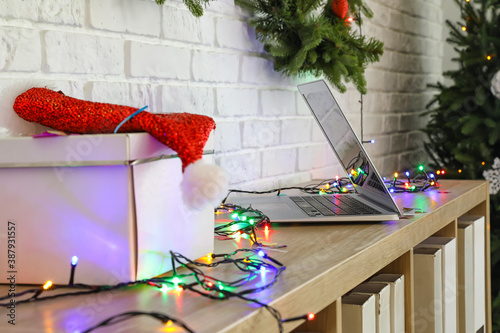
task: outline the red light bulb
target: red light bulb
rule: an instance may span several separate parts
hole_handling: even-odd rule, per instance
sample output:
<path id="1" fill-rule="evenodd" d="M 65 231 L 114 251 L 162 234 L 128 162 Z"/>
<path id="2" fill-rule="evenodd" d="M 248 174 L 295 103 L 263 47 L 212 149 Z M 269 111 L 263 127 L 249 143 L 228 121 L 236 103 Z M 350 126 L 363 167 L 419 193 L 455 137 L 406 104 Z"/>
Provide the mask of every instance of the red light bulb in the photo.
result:
<path id="1" fill-rule="evenodd" d="M 314 313 L 310 313 L 307 315 L 307 319 L 310 320 L 314 320 L 315 318 L 315 314 Z"/>

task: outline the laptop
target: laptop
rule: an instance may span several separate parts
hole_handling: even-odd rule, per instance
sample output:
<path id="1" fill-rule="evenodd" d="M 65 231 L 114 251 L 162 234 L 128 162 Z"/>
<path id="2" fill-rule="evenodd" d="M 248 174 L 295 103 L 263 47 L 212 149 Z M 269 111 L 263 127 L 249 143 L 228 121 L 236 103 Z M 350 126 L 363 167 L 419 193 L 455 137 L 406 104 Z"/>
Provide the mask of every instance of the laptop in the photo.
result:
<path id="1" fill-rule="evenodd" d="M 313 195 L 309 194 L 270 196 L 255 195 L 233 198 L 227 201 L 246 207 L 250 205 L 266 214 L 272 222 L 347 222 L 382 221 L 397 220 L 402 214 L 380 176 L 332 94 L 325 81 L 321 80 L 297 86 L 300 92 L 336 155 L 354 187 L 355 193 L 347 194 L 335 194 Z"/>

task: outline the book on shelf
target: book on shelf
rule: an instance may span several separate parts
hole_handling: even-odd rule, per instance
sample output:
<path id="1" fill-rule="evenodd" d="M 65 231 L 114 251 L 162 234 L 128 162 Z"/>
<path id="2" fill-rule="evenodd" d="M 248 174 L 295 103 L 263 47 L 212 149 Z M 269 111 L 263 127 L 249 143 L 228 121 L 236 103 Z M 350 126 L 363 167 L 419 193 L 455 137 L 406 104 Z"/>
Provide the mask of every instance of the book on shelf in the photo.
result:
<path id="1" fill-rule="evenodd" d="M 389 283 L 391 298 L 390 307 L 391 333 L 398 333 L 405 332 L 405 313 L 404 274 L 380 274 L 371 278 L 370 282 Z"/>
<path id="2" fill-rule="evenodd" d="M 473 241 L 473 226 L 469 223 L 458 222 L 457 237 L 457 244 L 458 266 L 457 274 L 458 292 L 458 323 L 459 333 L 474 333 L 474 284 Z"/>
<path id="3" fill-rule="evenodd" d="M 442 318 L 442 271 L 442 251 L 438 248 L 417 248 L 413 250 L 414 256 L 414 321 L 415 333 L 442 333 L 443 329 Z"/>
<path id="4" fill-rule="evenodd" d="M 442 275 L 441 279 L 442 283 L 442 302 L 441 313 L 444 333 L 457 333 L 457 285 L 456 281 L 457 273 L 457 248 L 456 239 L 453 237 L 430 237 L 415 247 L 416 248 L 437 248 L 441 249 L 442 259 L 441 265 Z"/>
<path id="5" fill-rule="evenodd" d="M 375 296 L 370 294 L 350 294 L 342 297 L 342 332 L 357 333 L 376 333 L 376 317 Z"/>
<path id="6" fill-rule="evenodd" d="M 485 329 L 486 317 L 486 301 L 485 297 L 486 293 L 485 254 L 485 218 L 482 216 L 463 216 L 458 219 L 458 224 L 459 228 L 466 225 L 472 226 L 472 237 L 473 275 L 472 279 L 473 283 L 473 305 L 474 317 L 473 332 L 475 333 Z"/>
<path id="7" fill-rule="evenodd" d="M 376 333 L 390 333 L 390 313 L 391 291 L 389 284 L 387 283 L 366 282 L 359 285 L 352 290 L 350 294 L 370 294 L 375 296 L 376 327 Z"/>

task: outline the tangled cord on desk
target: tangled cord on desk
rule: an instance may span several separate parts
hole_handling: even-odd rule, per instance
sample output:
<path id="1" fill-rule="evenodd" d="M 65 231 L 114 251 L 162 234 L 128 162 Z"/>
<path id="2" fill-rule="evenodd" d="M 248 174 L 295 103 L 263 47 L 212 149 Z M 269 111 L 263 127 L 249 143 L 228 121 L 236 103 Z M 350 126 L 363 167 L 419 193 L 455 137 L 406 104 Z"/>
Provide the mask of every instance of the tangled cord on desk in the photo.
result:
<path id="1" fill-rule="evenodd" d="M 222 200 L 222 205 L 226 202 L 231 193 L 259 194 L 269 194 L 277 192 L 278 197 L 281 193 L 281 191 L 290 190 L 299 190 L 302 192 L 309 194 L 329 194 L 348 193 L 353 192 L 353 188 L 348 177 L 344 177 L 340 178 L 339 177 L 324 180 L 319 183 L 315 184 L 311 184 L 304 186 L 294 186 L 274 188 L 269 190 L 261 191 L 252 191 L 236 189 L 229 189 L 227 196 Z"/>
<path id="2" fill-rule="evenodd" d="M 214 231 L 217 236 L 222 236 L 227 237 L 236 236 L 240 237 L 247 234 L 251 242 L 252 246 L 264 246 L 258 240 L 256 234 L 257 227 L 268 227 L 270 223 L 270 219 L 260 210 L 250 207 L 245 208 L 241 206 L 232 204 L 222 204 L 217 208 L 215 210 L 215 214 L 226 213 L 231 214 L 232 221 L 227 223 L 221 224 L 215 227 Z"/>
<path id="3" fill-rule="evenodd" d="M 267 194 L 276 193 L 280 195 L 281 191 L 290 190 L 297 190 L 309 194 L 347 194 L 355 192 L 354 187 L 351 182 L 358 184 L 360 176 L 355 172 L 348 177 L 339 178 L 338 176 L 334 178 L 326 179 L 318 183 L 301 186 L 297 186 L 281 187 L 263 191 L 254 191 L 235 189 L 230 189 L 227 195 L 222 201 L 222 205 L 224 205 L 231 193 L 260 194 Z M 400 179 L 398 173 L 393 174 L 395 175 L 393 180 L 384 177 L 383 182 L 386 188 L 392 193 L 416 192 L 439 187 L 438 178 L 440 174 L 444 175 L 445 170 L 438 170 L 437 175 L 425 172 L 421 166 L 419 168 L 420 172 L 411 177 L 409 171 L 405 172 L 407 182 Z M 365 174 L 364 170 L 358 174 Z"/>
<path id="4" fill-rule="evenodd" d="M 264 248 L 258 247 L 249 249 L 238 249 L 228 254 L 212 254 L 209 264 L 192 260 L 179 253 L 170 251 L 173 268 L 173 276 L 161 277 L 120 283 L 112 286 L 95 286 L 83 284 L 65 285 L 54 285 L 49 288 L 40 287 L 27 290 L 16 294 L 15 298 L 31 294 L 34 294 L 29 298 L 15 302 L 18 304 L 41 301 L 72 296 L 92 294 L 105 291 L 109 291 L 139 285 L 148 285 L 164 290 L 165 286 L 180 290 L 188 290 L 205 297 L 216 300 L 223 300 L 233 298 L 237 298 L 257 304 L 268 310 L 277 321 L 279 332 L 283 331 L 282 323 L 287 321 L 307 319 L 308 315 L 284 319 L 283 320 L 278 310 L 254 298 L 248 297 L 247 295 L 260 292 L 269 288 L 276 283 L 278 278 L 285 269 L 284 265 L 266 253 Z M 148 316 L 165 323 L 171 322 L 180 326 L 189 332 L 195 332 L 182 321 L 160 312 L 128 311 L 110 317 L 87 329 L 83 332 L 91 332 L 100 327 L 113 325 L 138 316 Z M 217 279 L 204 273 L 200 268 L 213 268 L 222 265 L 232 265 L 244 276 L 239 277 L 233 281 L 225 281 Z M 256 277 L 269 273 L 273 273 L 272 279 L 267 283 L 260 285 L 250 284 Z M 74 289 L 79 291 L 39 297 L 49 290 Z M 176 263 L 188 271 L 188 274 L 177 274 Z M 0 298 L 0 302 L 13 297 L 8 295 Z M 0 303 L 3 308 L 9 306 L 10 302 Z"/>

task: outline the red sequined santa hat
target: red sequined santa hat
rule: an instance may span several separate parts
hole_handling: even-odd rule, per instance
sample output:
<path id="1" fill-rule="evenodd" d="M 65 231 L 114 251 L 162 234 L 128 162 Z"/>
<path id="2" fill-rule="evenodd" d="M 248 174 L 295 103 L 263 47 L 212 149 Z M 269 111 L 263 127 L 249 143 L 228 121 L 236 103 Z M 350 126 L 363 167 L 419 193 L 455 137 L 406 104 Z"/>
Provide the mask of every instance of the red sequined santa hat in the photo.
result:
<path id="1" fill-rule="evenodd" d="M 17 115 L 28 122 L 32 122 L 64 132 L 86 134 L 113 133 L 118 126 L 118 132 L 148 132 L 160 142 L 176 151 L 181 160 L 184 174 L 181 185 L 184 201 L 191 208 L 203 208 L 207 203 L 218 204 L 226 192 L 227 184 L 226 174 L 217 166 L 205 164 L 201 161 L 204 148 L 210 134 L 215 128 L 215 123 L 212 118 L 207 116 L 185 113 L 153 114 L 145 111 L 138 113 L 136 108 L 119 105 L 91 102 L 69 97 L 60 92 L 41 87 L 36 87 L 28 89 L 21 89 L 20 94 L 10 91 L 11 99 L 16 96 L 12 106 Z M 9 98 L 2 94 L 4 99 Z"/>

